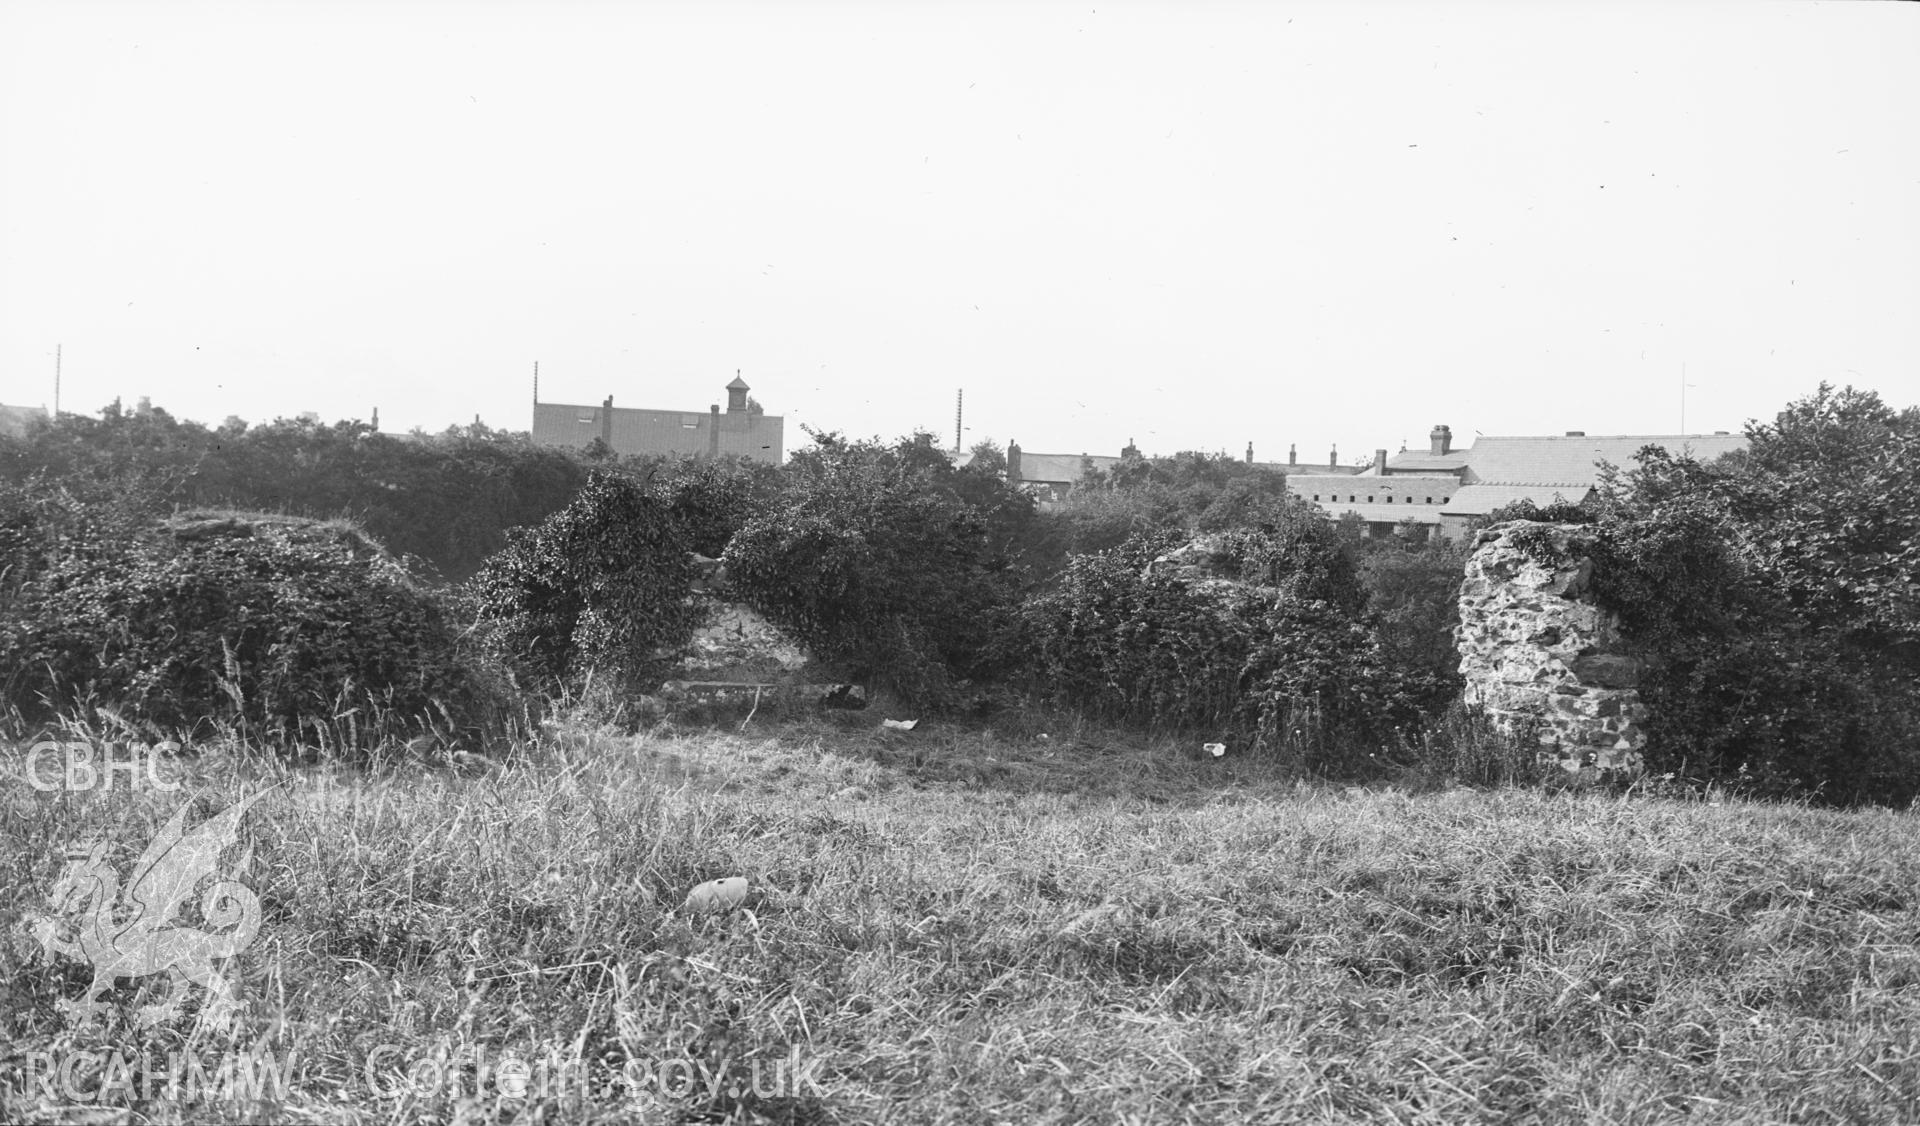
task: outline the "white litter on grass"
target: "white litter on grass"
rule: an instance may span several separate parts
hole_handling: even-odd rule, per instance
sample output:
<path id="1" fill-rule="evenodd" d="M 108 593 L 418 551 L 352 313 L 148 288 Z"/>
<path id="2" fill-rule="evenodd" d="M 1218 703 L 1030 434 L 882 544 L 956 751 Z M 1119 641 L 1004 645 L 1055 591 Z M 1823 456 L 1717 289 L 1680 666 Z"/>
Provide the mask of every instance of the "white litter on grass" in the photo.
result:
<path id="1" fill-rule="evenodd" d="M 695 887 L 689 894 L 683 906 L 687 909 L 701 911 L 729 910 L 740 905 L 744 900 L 749 889 L 747 878 L 736 876 L 709 881 Z"/>
<path id="2" fill-rule="evenodd" d="M 1224 743 L 1207 743 L 1202 746 L 1211 756 L 1216 758 L 1221 757 L 1225 754 L 1226 746 Z"/>
<path id="3" fill-rule="evenodd" d="M 911 731 L 917 726 L 918 719 L 905 720 L 883 719 L 883 728 L 894 730 Z"/>

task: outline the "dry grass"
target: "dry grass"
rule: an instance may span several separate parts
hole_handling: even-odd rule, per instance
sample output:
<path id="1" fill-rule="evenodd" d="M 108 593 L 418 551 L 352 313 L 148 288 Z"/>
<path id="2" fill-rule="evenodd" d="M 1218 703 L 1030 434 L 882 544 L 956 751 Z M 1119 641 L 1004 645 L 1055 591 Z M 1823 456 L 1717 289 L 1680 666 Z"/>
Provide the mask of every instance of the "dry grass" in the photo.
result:
<path id="1" fill-rule="evenodd" d="M 108 1096 L 132 1121 L 437 1122 L 556 1121 L 1008 1122 L 1892 1122 L 1920 1120 L 1920 839 L 1915 815 L 1543 792 L 1316 788 L 1232 758 L 1210 762 L 1094 727 L 876 731 L 866 717 L 632 737 L 559 730 L 492 771 L 283 772 L 239 754 L 206 754 L 192 768 L 211 810 L 269 783 L 244 832 L 266 918 L 245 965 L 251 1018 L 240 1039 L 293 1060 L 289 1088 L 260 1103 Z M 122 873 L 181 795 L 56 796 L 9 784 L 0 818 L 0 925 L 7 928 L 0 1119 L 79 1120 L 24 1081 L 32 1057 L 88 1048 L 152 1060 L 183 1049 L 187 1026 L 70 1028 L 56 1002 L 80 995 L 86 972 L 47 960 L 17 932 L 59 873 L 65 841 L 106 833 L 123 843 Z M 822 1091 L 765 1097 L 703 1088 L 679 1100 L 576 1088 L 505 1098 L 492 1086 L 384 1096 L 370 1088 L 368 1061 L 383 1044 L 372 1079 L 392 1087 L 405 1060 L 577 1059 L 602 1083 L 630 1060 L 811 1060 Z M 756 885 L 746 908 L 716 917 L 677 910 L 694 883 L 735 873 Z"/>

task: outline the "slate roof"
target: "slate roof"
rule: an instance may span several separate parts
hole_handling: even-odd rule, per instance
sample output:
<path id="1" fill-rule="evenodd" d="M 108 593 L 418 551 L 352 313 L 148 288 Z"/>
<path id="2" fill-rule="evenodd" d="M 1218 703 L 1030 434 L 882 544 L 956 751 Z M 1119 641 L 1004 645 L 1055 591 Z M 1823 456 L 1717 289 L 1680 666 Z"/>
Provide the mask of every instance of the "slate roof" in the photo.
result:
<path id="1" fill-rule="evenodd" d="M 1309 497 L 1316 493 L 1335 492 L 1347 495 L 1391 495 L 1396 499 L 1408 495 L 1420 496 L 1422 504 L 1427 496 L 1450 496 L 1461 488 L 1458 478 L 1451 475 L 1393 475 L 1382 477 L 1364 475 L 1342 476 L 1317 474 L 1289 477 L 1289 491 Z"/>
<path id="2" fill-rule="evenodd" d="M 1468 464 L 1467 451 L 1461 450 L 1445 455 L 1434 455 L 1429 452 L 1402 451 L 1389 459 L 1387 467 L 1390 472 L 1419 472 L 1456 471 Z"/>
<path id="3" fill-rule="evenodd" d="M 48 411 L 43 407 L 35 407 L 0 405 L 0 434 L 16 437 L 24 437 L 33 420 L 48 418 Z"/>
<path id="4" fill-rule="evenodd" d="M 1706 461 L 1748 445 L 1745 435 L 1645 435 L 1564 437 L 1479 437 L 1468 452 L 1468 483 L 1592 485 L 1599 481 L 1598 462 L 1603 460 L 1627 470 L 1635 467 L 1634 454 L 1646 445 L 1659 445 L 1677 453 L 1687 451 L 1699 460 Z"/>
<path id="5" fill-rule="evenodd" d="M 1120 461 L 1119 457 L 1112 456 L 1073 454 L 1039 454 L 1021 451 L 1019 481 L 1026 482 L 1064 484 L 1080 480 L 1084 461 L 1091 461 L 1096 468 L 1109 469 Z"/>
<path id="6" fill-rule="evenodd" d="M 1745 435 L 1693 435 L 1542 436 L 1478 437 L 1472 447 L 1437 456 L 1427 452 L 1405 451 L 1388 460 L 1389 476 L 1412 472 L 1461 471 L 1466 484 L 1591 486 L 1598 483 L 1601 460 L 1629 470 L 1635 466 L 1634 455 L 1646 445 L 1658 445 L 1675 452 L 1687 451 L 1702 462 L 1747 446 Z"/>
<path id="7" fill-rule="evenodd" d="M 1440 507 L 1446 515 L 1486 515 L 1501 507 L 1525 499 L 1543 507 L 1560 498 L 1572 504 L 1584 499 L 1593 487 L 1578 485 L 1526 485 L 1476 484 L 1462 487 L 1453 496 L 1450 502 Z"/>

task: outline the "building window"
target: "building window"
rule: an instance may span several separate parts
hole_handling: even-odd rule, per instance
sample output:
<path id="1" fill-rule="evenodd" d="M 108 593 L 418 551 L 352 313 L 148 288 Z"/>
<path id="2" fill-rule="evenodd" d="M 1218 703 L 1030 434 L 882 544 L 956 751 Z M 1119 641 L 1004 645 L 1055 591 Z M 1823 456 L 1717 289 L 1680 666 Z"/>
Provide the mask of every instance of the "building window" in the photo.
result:
<path id="1" fill-rule="evenodd" d="M 1427 496 L 1425 502 L 1430 505 L 1433 503 L 1431 496 Z"/>
<path id="2" fill-rule="evenodd" d="M 1375 503 L 1375 495 L 1370 494 L 1368 499 L 1368 503 Z"/>
<path id="3" fill-rule="evenodd" d="M 1356 495 L 1349 494 L 1349 503 L 1355 503 L 1357 499 Z"/>
<path id="4" fill-rule="evenodd" d="M 1446 497 L 1442 497 L 1442 504 L 1450 503 L 1450 498 Z"/>
<path id="5" fill-rule="evenodd" d="M 1312 499 L 1317 502 L 1321 499 L 1319 494 L 1314 494 Z"/>

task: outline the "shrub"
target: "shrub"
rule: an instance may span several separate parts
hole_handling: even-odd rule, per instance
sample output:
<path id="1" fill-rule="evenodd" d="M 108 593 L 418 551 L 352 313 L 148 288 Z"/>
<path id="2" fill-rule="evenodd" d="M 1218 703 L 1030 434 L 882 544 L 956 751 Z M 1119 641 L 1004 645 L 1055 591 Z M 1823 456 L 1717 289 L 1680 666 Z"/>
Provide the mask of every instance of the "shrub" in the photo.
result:
<path id="1" fill-rule="evenodd" d="M 956 703 L 962 680 L 996 671 L 992 639 L 1015 600 L 1014 575 L 991 541 L 987 516 L 960 491 L 983 483 L 963 479 L 926 435 L 887 446 L 824 434 L 792 460 L 780 504 L 749 521 L 733 538 L 724 556 L 729 581 L 744 600 L 788 630 L 824 660 L 845 663 L 855 679 L 871 679 L 919 707 L 942 708 Z"/>
<path id="2" fill-rule="evenodd" d="M 490 649 L 545 692 L 558 693 L 581 688 L 589 674 L 612 679 L 622 691 L 650 691 L 658 686 L 656 674 L 691 637 L 697 611 L 689 602 L 693 573 L 687 539 L 667 505 L 627 474 L 596 470 L 573 501 L 533 529 L 513 529 L 506 548 L 487 560 L 467 587 L 468 599 Z"/>
<path id="3" fill-rule="evenodd" d="M 734 534 L 754 517 L 775 504 L 780 484 L 780 469 L 772 465 L 733 458 L 719 460 L 653 456 L 628 460 L 622 468 L 645 482 L 651 494 L 664 503 L 693 551 L 712 558 L 720 557 Z"/>
<path id="4" fill-rule="evenodd" d="M 1233 735 L 1257 750 L 1288 753 L 1309 769 L 1340 771 L 1356 768 L 1366 745 L 1387 739 L 1396 727 L 1416 721 L 1421 684 L 1390 666 L 1370 630 L 1347 606 L 1298 593 L 1316 585 L 1280 568 L 1283 561 L 1315 558 L 1284 536 L 1247 536 L 1207 541 L 1218 549 L 1212 567 L 1255 577 L 1253 582 L 1207 580 L 1144 566 L 1165 544 L 1157 539 L 1134 540 L 1119 550 L 1073 557 L 1054 589 L 1029 601 L 1023 616 L 1032 644 L 1031 667 L 1037 679 L 1062 701 L 1123 721 Z"/>
<path id="5" fill-rule="evenodd" d="M 357 535 L 295 522 L 263 527 L 234 522 L 217 535 L 180 539 L 155 528 L 125 539 L 103 538 L 63 551 L 10 601 L 0 635 L 0 664 L 14 670 L 6 685 L 8 702 L 26 716 L 48 717 L 102 704 L 128 720 L 189 739 L 210 725 L 233 725 L 274 745 L 362 745 L 390 736 L 454 730 L 482 737 L 498 732 L 511 707 L 506 692 L 461 647 L 457 625 L 441 602 L 381 551 L 367 552 Z"/>
<path id="6" fill-rule="evenodd" d="M 1459 596 L 1467 553 L 1464 544 L 1434 538 L 1422 542 L 1397 538 L 1369 541 L 1359 567 L 1360 584 L 1366 593 L 1366 605 L 1387 660 L 1397 667 L 1417 671 L 1430 677 L 1434 692 L 1424 701 L 1429 711 L 1437 711 L 1459 694 L 1459 655 L 1454 634 L 1459 621 Z"/>

